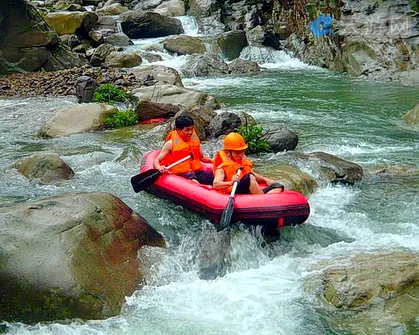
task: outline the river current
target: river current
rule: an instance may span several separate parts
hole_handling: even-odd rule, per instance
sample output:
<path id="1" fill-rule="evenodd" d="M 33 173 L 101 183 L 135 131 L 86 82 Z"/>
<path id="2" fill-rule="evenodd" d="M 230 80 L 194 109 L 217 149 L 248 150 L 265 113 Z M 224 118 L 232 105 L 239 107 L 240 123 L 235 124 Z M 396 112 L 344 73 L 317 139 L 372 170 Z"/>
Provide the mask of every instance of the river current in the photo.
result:
<path id="1" fill-rule="evenodd" d="M 297 133 L 300 141 L 295 151 L 306 153 L 323 151 L 362 165 L 365 174 L 363 180 L 354 186 L 332 185 L 321 181 L 314 167 L 300 162 L 298 167 L 318 180 L 319 186 L 309 198 L 312 214 L 305 225 L 285 229 L 279 240 L 266 245 L 257 229 L 238 228 L 233 231 L 229 253 L 231 262 L 226 275 L 210 281 L 199 279 L 198 255 L 209 235 L 218 238 L 210 222 L 168 201 L 159 199 L 144 192 L 134 194 L 128 180 L 137 173 L 139 160 L 144 152 L 162 146 L 161 135 L 152 134 L 147 126 L 138 126 L 116 130 L 73 135 L 65 138 L 40 139 L 35 136 L 41 125 L 59 109 L 76 104 L 73 98 L 42 98 L 0 99 L 0 206 L 7 206 L 48 196 L 70 192 L 110 192 L 119 197 L 166 237 L 168 249 L 148 248 L 140 251 L 142 257 L 152 265 L 150 272 L 145 274 L 145 285 L 128 298 L 120 315 L 106 320 L 90 321 L 69 320 L 65 323 L 44 323 L 36 325 L 8 324 L 10 333 L 15 334 L 321 334 L 351 334 L 343 329 L 335 329 L 319 308 L 317 298 L 304 290 L 304 283 L 314 274 L 313 266 L 323 260 L 343 256 L 348 257 L 370 251 L 384 251 L 403 248 L 419 253 L 419 132 L 399 117 L 419 103 L 418 88 L 401 86 L 397 84 L 369 82 L 308 66 L 282 53 L 278 53 L 259 75 L 183 79 L 185 86 L 206 92 L 218 98 L 223 104 L 221 111 L 244 111 L 252 115 L 262 126 L 281 124 Z M 56 152 L 76 171 L 76 178 L 59 186 L 47 186 L 28 181 L 10 166 L 18 160 L 36 152 Z M 269 167 L 284 163 L 297 164 L 289 153 L 272 153 L 254 158 L 258 167 L 269 174 Z M 214 154 L 221 141 L 208 141 L 202 146 L 208 154 Z M 178 65 L 183 59 L 166 58 L 166 64 Z M 376 173 L 384 169 L 396 171 L 392 173 Z M 249 50 L 247 56 L 252 57 L 253 51 Z"/>

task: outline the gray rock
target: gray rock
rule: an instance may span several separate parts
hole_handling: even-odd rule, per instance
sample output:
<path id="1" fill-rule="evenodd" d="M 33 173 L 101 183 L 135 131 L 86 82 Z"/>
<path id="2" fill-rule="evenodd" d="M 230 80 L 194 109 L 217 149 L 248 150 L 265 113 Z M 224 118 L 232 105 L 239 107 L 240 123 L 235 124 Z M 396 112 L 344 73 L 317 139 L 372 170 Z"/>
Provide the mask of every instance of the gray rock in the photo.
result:
<path id="1" fill-rule="evenodd" d="M 139 288 L 142 277 L 140 267 L 144 265 L 137 259 L 137 251 L 144 245 L 164 246 L 164 241 L 161 235 L 152 229 L 145 220 L 135 213 L 118 198 L 108 193 L 81 193 L 56 196 L 0 209 L 0 290 L 2 294 L 2 302 L 0 308 L 1 319 L 5 321 L 21 321 L 27 323 L 77 318 L 86 319 L 102 319 L 119 314 L 126 297 Z"/>
<path id="2" fill-rule="evenodd" d="M 177 19 L 163 16 L 157 13 L 147 12 L 139 12 L 129 11 L 124 13 L 120 17 L 122 30 L 129 38 L 150 38 L 181 34 L 184 32 L 181 22 Z"/>
<path id="3" fill-rule="evenodd" d="M 97 87 L 97 83 L 96 82 L 93 78 L 86 76 L 82 76 L 80 77 L 79 77 L 76 83 L 76 95 L 79 103 L 88 103 L 93 101 L 94 93 Z"/>
<path id="4" fill-rule="evenodd" d="M 298 143 L 298 138 L 296 134 L 290 130 L 284 127 L 275 127 L 272 126 L 264 128 L 265 134 L 264 138 L 266 139 L 274 152 L 283 151 L 294 150 Z"/>
<path id="5" fill-rule="evenodd" d="M 245 32 L 237 30 L 236 31 L 232 31 L 221 34 L 217 39 L 217 42 L 223 54 L 228 60 L 232 60 L 239 57 L 241 51 L 244 47 L 248 45 Z"/>
<path id="6" fill-rule="evenodd" d="M 18 171 L 26 177 L 37 181 L 43 184 L 54 184 L 63 180 L 69 179 L 73 177 L 75 173 L 68 164 L 59 157 L 59 155 L 52 153 L 39 153 L 41 154 L 36 154 L 17 162 L 14 166 Z"/>
<path id="7" fill-rule="evenodd" d="M 12 0 L 0 3 L 0 11 L 1 15 L 0 26 L 1 35 L 0 40 L 0 75 L 16 72 L 29 72 L 43 70 L 51 71 L 75 67 L 79 67 L 88 63 L 61 43 L 56 32 L 52 30 L 33 6 L 23 1 Z"/>

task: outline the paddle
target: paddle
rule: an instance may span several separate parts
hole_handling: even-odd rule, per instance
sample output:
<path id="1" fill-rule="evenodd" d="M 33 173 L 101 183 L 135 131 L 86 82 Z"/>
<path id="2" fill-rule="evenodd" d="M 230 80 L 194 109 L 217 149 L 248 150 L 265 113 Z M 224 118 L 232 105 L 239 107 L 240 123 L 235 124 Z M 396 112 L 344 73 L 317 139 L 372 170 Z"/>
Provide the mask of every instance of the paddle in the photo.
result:
<path id="1" fill-rule="evenodd" d="M 159 170 L 155 169 L 149 169 L 149 170 L 134 176 L 131 179 L 131 184 L 133 188 L 135 193 L 137 193 L 143 190 L 157 181 L 157 180 L 161 175 L 162 174 Z M 193 155 L 191 152 L 189 155 L 173 163 L 165 168 L 169 169 L 181 163 L 190 159 L 193 159 Z"/>
<path id="2" fill-rule="evenodd" d="M 230 223 L 231 219 L 234 209 L 234 198 L 236 190 L 238 185 L 238 181 L 234 182 L 233 187 L 231 191 L 227 205 L 222 214 L 220 220 L 218 227 L 218 230 L 222 230 L 226 228 Z M 241 169 L 238 169 L 236 175 L 240 176 L 241 172 Z"/>

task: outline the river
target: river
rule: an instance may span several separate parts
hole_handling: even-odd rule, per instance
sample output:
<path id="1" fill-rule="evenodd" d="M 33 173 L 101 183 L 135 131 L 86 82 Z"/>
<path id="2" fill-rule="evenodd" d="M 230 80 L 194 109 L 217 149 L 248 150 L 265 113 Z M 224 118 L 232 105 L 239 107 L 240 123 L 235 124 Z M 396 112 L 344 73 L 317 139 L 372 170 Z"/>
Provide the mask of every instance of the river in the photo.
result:
<path id="1" fill-rule="evenodd" d="M 8 324 L 10 334 L 351 334 L 335 326 L 322 312 L 317 298 L 305 291 L 303 285 L 314 274 L 313 266 L 322 260 L 372 251 L 384 251 L 403 248 L 419 252 L 419 132 L 399 117 L 418 103 L 418 89 L 397 84 L 369 82 L 308 66 L 278 52 L 273 61 L 258 75 L 184 79 L 185 86 L 204 91 L 218 98 L 223 104 L 221 111 L 244 111 L 250 114 L 262 125 L 282 124 L 297 133 L 300 141 L 295 151 L 306 153 L 323 151 L 360 164 L 365 174 L 363 180 L 354 186 L 333 185 L 320 181 L 315 167 L 299 162 L 298 167 L 318 180 L 320 186 L 309 198 L 312 213 L 306 225 L 285 229 L 279 240 L 266 245 L 258 231 L 239 227 L 232 232 L 230 255 L 231 263 L 225 276 L 209 281 L 199 279 L 198 256 L 207 235 L 217 238 L 215 230 L 208 221 L 178 206 L 142 192 L 134 194 L 128 179 L 137 172 L 139 159 L 148 150 L 161 147 L 161 138 L 148 132 L 147 126 L 137 126 L 123 129 L 75 135 L 56 139 L 40 139 L 35 136 L 42 123 L 53 115 L 56 110 L 76 103 L 74 98 L 0 99 L 0 207 L 67 192 L 110 192 L 119 197 L 166 237 L 168 249 L 148 248 L 141 251 L 141 257 L 152 264 L 150 272 L 145 274 L 145 285 L 128 298 L 120 315 L 106 320 L 92 321 L 69 320 L 64 323 L 43 323 L 35 325 Z M 28 181 L 10 167 L 14 162 L 34 152 L 56 152 L 76 171 L 76 178 L 59 186 L 47 186 Z M 266 171 L 272 166 L 284 162 L 296 165 L 292 155 L 285 153 L 270 153 L 256 158 L 256 163 Z M 210 141 L 203 146 L 206 153 L 213 154 L 220 142 Z M 384 168 L 398 170 L 393 174 L 375 172 Z M 176 65 L 182 58 L 164 60 Z M 419 321 L 414 329 L 419 332 Z"/>

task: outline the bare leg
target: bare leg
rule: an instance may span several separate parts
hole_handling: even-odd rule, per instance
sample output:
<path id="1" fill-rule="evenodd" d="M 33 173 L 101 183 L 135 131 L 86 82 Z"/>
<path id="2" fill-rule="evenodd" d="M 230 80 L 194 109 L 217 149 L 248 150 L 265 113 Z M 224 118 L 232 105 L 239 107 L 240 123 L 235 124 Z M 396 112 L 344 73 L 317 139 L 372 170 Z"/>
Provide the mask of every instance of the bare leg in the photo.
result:
<path id="1" fill-rule="evenodd" d="M 252 174 L 250 175 L 250 179 L 249 192 L 252 194 L 263 194 L 263 190 L 262 189 L 258 183 L 255 176 Z"/>

